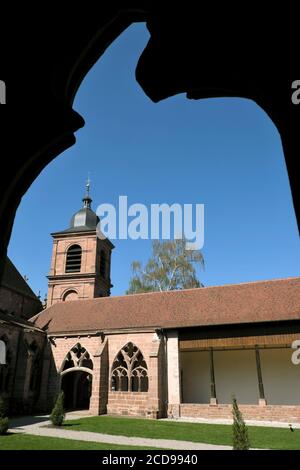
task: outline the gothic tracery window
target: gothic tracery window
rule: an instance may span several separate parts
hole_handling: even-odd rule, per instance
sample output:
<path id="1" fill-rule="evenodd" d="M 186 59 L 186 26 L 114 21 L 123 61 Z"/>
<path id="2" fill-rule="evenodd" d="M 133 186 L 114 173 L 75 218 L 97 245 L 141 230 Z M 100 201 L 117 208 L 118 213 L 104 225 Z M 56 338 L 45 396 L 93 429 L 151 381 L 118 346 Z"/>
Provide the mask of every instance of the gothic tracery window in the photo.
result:
<path id="1" fill-rule="evenodd" d="M 144 359 L 143 355 L 138 347 L 133 344 L 134 343 L 129 342 L 120 350 L 115 359 L 112 366 L 111 379 L 111 387 L 112 391 L 148 392 L 148 373 L 146 361 Z"/>
<path id="2" fill-rule="evenodd" d="M 70 368 L 79 367 L 84 367 L 89 369 L 93 369 L 93 363 L 87 350 L 83 347 L 82 347 L 80 343 L 77 343 L 68 353 L 63 363 L 62 370 L 66 370 Z"/>

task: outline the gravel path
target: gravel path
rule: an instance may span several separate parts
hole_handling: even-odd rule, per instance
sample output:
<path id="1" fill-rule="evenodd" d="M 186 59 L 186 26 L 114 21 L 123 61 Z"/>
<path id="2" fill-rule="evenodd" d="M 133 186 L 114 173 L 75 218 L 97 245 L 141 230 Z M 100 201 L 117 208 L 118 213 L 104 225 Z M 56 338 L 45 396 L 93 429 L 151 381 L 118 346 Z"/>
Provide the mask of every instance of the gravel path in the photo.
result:
<path id="1" fill-rule="evenodd" d="M 47 416 L 42 416 L 40 417 L 26 417 L 13 420 L 12 419 L 10 431 L 17 433 L 19 432 L 32 435 L 71 439 L 72 440 L 87 441 L 111 444 L 146 447 L 156 447 L 162 449 L 195 450 L 231 450 L 231 447 L 227 446 L 207 444 L 203 443 L 197 443 L 186 441 L 132 437 L 129 437 L 117 435 L 111 435 L 82 431 L 75 431 L 46 427 L 50 422 Z M 66 419 L 77 419 L 85 415 L 79 416 L 77 414 L 68 414 Z"/>
<path id="2" fill-rule="evenodd" d="M 160 421 L 170 421 L 196 423 L 217 424 L 221 424 L 232 425 L 233 421 L 232 419 L 217 419 L 195 418 L 164 418 Z M 289 429 L 289 423 L 287 422 L 272 421 L 252 420 L 245 420 L 246 425 L 249 427 L 251 426 L 281 428 L 285 428 Z M 292 426 L 295 430 L 300 428 L 300 423 L 296 423 L 292 422 Z"/>

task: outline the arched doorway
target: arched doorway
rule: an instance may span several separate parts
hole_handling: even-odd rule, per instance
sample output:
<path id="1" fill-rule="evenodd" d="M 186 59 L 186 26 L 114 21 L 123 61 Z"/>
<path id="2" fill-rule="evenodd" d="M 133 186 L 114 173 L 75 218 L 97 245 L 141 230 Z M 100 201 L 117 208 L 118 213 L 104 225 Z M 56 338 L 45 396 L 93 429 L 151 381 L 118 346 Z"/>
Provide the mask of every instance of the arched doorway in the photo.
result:
<path id="1" fill-rule="evenodd" d="M 66 410 L 70 410 L 89 409 L 92 387 L 93 363 L 90 355 L 86 349 L 79 343 L 76 343 L 67 354 L 60 369 L 61 381 L 61 389 L 64 393 L 64 405 Z"/>
<path id="2" fill-rule="evenodd" d="M 90 372 L 79 370 L 75 370 L 67 373 L 62 376 L 61 385 L 61 389 L 64 393 L 64 402 L 66 411 L 73 410 L 80 410 L 89 409 L 90 404 L 90 400 L 92 388 L 92 376 Z"/>

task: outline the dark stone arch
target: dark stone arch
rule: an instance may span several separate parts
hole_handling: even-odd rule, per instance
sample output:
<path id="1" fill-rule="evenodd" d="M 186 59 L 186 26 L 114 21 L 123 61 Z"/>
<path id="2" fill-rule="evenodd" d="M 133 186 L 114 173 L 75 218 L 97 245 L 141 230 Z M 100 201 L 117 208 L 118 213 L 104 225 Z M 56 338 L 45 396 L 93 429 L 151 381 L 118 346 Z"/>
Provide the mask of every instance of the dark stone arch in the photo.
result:
<path id="1" fill-rule="evenodd" d="M 46 165 L 62 152 L 75 143 L 74 132 L 84 125 L 84 119 L 72 108 L 74 96 L 84 77 L 110 44 L 134 21 L 147 21 L 151 38 L 139 61 L 136 74 L 138 81 L 148 96 L 155 102 L 178 93 L 186 92 L 188 97 L 194 99 L 219 96 L 239 96 L 252 99 L 265 110 L 276 126 L 281 136 L 298 222 L 300 212 L 297 161 L 299 150 L 299 136 L 300 106 L 293 105 L 291 99 L 291 86 L 296 70 L 288 70 L 285 80 L 279 77 L 286 68 L 285 56 L 288 49 L 296 68 L 298 26 L 292 24 L 291 14 L 285 19 L 281 8 L 276 17 L 276 7 L 272 8 L 272 21 L 258 8 L 248 9 L 246 23 L 244 7 L 218 7 L 217 15 L 214 4 L 209 12 L 203 8 L 199 11 L 187 4 L 185 8 L 177 3 L 144 1 L 136 2 L 127 0 L 122 2 L 105 2 L 97 7 L 88 5 L 59 12 L 49 3 L 43 3 L 43 12 L 36 5 L 19 12 L 20 24 L 16 24 L 16 12 L 6 12 L 4 5 L 2 13 L 6 23 L 14 33 L 14 43 L 17 47 L 9 51 L 11 80 L 7 84 L 7 105 L 18 119 L 13 119 L 14 124 L 13 137 L 7 143 L 3 140 L 0 145 L 5 145 L 6 170 L 1 177 L 0 194 L 0 262 L 5 257 L 16 210 L 22 197 Z M 31 115 L 28 117 L 28 106 L 21 106 L 25 99 L 30 105 Z M 293 18 L 297 18 L 296 6 L 293 6 Z M 20 70 L 26 70 L 20 81 Z M 286 31 L 284 36 L 277 31 Z M 243 44 L 243 54 L 239 52 Z M 46 14 L 47 22 L 42 21 Z M 11 135 L 8 131 L 2 135 Z"/>

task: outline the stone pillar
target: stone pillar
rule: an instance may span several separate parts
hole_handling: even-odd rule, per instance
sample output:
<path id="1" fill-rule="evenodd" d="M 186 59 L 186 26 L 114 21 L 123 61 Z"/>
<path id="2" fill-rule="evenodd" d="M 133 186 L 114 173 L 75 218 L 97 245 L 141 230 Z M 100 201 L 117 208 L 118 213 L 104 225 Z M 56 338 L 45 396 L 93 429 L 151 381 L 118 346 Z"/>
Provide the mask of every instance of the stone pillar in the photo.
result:
<path id="1" fill-rule="evenodd" d="M 214 363 L 213 348 L 211 347 L 209 352 L 210 370 L 210 380 L 211 388 L 210 386 L 211 391 L 210 398 L 210 405 L 217 405 L 216 387 L 215 382 Z"/>
<path id="2" fill-rule="evenodd" d="M 50 365 L 52 352 L 50 343 L 47 338 L 43 356 L 42 369 L 41 381 L 40 390 L 38 401 L 35 407 L 38 411 L 43 412 L 49 412 L 52 405 L 52 400 L 49 404 L 49 383 Z"/>
<path id="3" fill-rule="evenodd" d="M 98 352 L 94 355 L 93 366 L 92 393 L 91 392 L 90 405 L 89 410 L 91 414 L 98 415 L 107 413 L 108 390 L 109 384 L 109 375 L 108 352 L 108 342 L 107 337 L 100 345 Z"/>
<path id="4" fill-rule="evenodd" d="M 259 349 L 258 345 L 255 345 L 256 364 L 258 381 L 259 395 L 259 404 L 260 406 L 264 406 L 266 405 L 266 401 L 265 396 L 263 382 L 260 357 Z"/>
<path id="5" fill-rule="evenodd" d="M 178 330 L 173 330 L 168 332 L 167 349 L 167 364 L 168 386 L 168 416 L 176 418 L 180 416 L 181 389 L 180 384 L 180 358 L 179 351 Z"/>
<path id="6" fill-rule="evenodd" d="M 147 411 L 147 417 L 150 418 L 157 419 L 163 415 L 163 401 L 162 392 L 163 394 L 162 376 L 164 372 L 161 367 L 161 348 L 163 340 L 162 335 L 158 336 L 155 332 L 152 344 L 152 348 L 150 352 L 150 358 L 148 366 L 149 380 L 148 398 Z"/>
<path id="7" fill-rule="evenodd" d="M 23 396 L 24 403 L 25 403 L 29 400 L 30 383 L 32 371 L 32 367 L 33 363 L 34 355 L 31 351 L 28 351 L 28 353 L 25 377 L 24 385 Z"/>
<path id="8" fill-rule="evenodd" d="M 21 398 L 21 401 L 23 401 L 23 396 L 22 398 L 23 390 L 21 393 L 21 397 L 19 395 L 19 388 L 17 382 L 18 375 L 19 361 L 20 361 L 22 357 L 21 348 L 21 341 L 23 334 L 23 330 L 21 330 L 17 333 L 18 337 L 16 343 L 15 353 L 13 356 L 12 365 L 13 377 L 11 383 L 11 391 L 10 389 L 11 401 L 15 407 L 19 400 Z M 13 411 L 17 411 L 17 409 L 13 407 Z"/>

